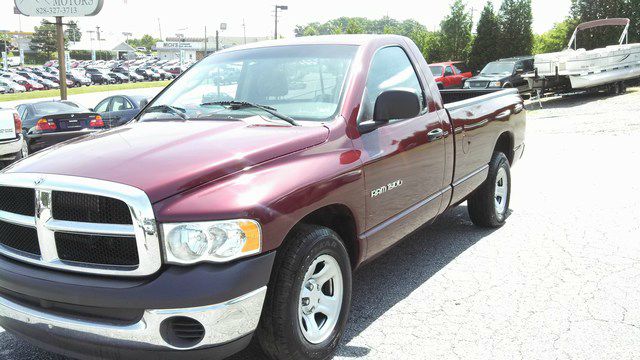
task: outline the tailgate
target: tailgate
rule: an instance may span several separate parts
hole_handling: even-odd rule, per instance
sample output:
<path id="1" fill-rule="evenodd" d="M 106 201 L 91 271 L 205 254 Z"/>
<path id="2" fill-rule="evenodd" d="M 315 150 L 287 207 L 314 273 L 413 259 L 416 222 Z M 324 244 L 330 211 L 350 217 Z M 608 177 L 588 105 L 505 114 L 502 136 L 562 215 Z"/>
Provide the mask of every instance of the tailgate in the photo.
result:
<path id="1" fill-rule="evenodd" d="M 5 110 L 0 110 L 0 141 L 5 140 L 12 139 L 16 139 L 16 132 L 13 111 Z"/>

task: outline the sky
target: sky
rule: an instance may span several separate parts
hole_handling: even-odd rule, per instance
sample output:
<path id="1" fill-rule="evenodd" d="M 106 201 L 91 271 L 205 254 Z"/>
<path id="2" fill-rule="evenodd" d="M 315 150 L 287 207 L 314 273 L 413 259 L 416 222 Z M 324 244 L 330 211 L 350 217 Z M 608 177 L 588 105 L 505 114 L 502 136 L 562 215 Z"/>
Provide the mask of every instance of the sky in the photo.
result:
<path id="1" fill-rule="evenodd" d="M 146 33 L 158 37 L 161 29 L 163 37 L 174 36 L 177 32 L 189 37 L 204 37 L 204 27 L 207 26 L 209 34 L 213 33 L 220 23 L 227 23 L 227 29 L 220 36 L 242 36 L 245 28 L 247 36 L 273 36 L 274 29 L 274 9 L 275 1 L 261 0 L 234 0 L 230 1 L 210 0 L 183 0 L 177 1 L 157 0 L 105 0 L 104 8 L 98 16 L 77 19 L 82 31 L 95 30 L 96 25 L 101 27 L 102 39 L 124 39 L 123 32 L 132 32 L 136 38 Z M 375 19 L 386 15 L 400 20 L 413 19 L 423 24 L 432 30 L 437 29 L 440 22 L 449 10 L 450 0 L 432 1 L 390 0 L 321 0 L 317 1 L 303 0 L 279 0 L 278 5 L 289 5 L 289 10 L 281 12 L 279 24 L 279 33 L 286 37 L 294 36 L 294 26 L 314 22 L 322 22 L 342 16 L 357 16 Z M 534 20 L 534 32 L 541 33 L 551 28 L 555 23 L 563 20 L 569 13 L 571 0 L 532 0 Z M 31 31 L 42 19 L 13 15 L 14 0 L 0 0 L 0 30 L 16 30 Z M 487 0 L 467 0 L 468 7 L 474 11 L 474 19 L 476 23 Z M 498 9 L 501 0 L 491 0 Z"/>

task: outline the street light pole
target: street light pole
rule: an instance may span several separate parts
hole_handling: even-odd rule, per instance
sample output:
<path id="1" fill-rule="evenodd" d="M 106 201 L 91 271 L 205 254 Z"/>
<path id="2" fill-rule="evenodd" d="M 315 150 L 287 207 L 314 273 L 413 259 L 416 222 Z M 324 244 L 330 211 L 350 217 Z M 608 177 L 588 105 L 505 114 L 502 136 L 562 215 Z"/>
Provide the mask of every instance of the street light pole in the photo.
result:
<path id="1" fill-rule="evenodd" d="M 67 78 L 66 73 L 66 68 L 64 40 L 64 33 L 63 28 L 62 17 L 56 17 L 57 41 L 58 52 L 59 68 L 59 74 L 60 88 L 61 100 L 67 100 L 67 86 L 66 82 Z"/>
<path id="2" fill-rule="evenodd" d="M 288 6 L 284 5 L 275 5 L 275 28 L 274 39 L 277 39 L 278 37 L 278 10 L 288 10 Z"/>

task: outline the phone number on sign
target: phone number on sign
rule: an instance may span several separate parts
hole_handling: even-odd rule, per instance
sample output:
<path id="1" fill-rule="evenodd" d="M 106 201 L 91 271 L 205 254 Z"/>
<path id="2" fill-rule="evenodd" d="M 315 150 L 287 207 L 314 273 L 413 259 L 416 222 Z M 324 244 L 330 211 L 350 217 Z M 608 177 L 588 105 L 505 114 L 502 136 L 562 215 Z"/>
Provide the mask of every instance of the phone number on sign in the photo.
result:
<path id="1" fill-rule="evenodd" d="M 57 14 L 76 14 L 78 13 L 78 9 L 79 8 L 75 7 L 65 6 L 67 7 L 44 7 L 36 8 L 36 12 L 40 15 Z"/>

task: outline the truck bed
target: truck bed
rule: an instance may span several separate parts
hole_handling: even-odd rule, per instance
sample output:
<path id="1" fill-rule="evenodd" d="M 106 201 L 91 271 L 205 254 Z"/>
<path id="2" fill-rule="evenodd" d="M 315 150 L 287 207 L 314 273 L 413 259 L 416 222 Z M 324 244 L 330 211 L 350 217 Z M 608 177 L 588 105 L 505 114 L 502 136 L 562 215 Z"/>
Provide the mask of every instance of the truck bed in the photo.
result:
<path id="1" fill-rule="evenodd" d="M 441 90 L 440 93 L 445 107 L 450 111 L 455 110 L 461 107 L 465 107 L 474 104 L 474 103 L 488 101 L 497 97 L 501 97 L 510 94 L 518 94 L 517 89 L 483 89 L 479 90 L 473 89 L 459 89 L 457 90 Z"/>

